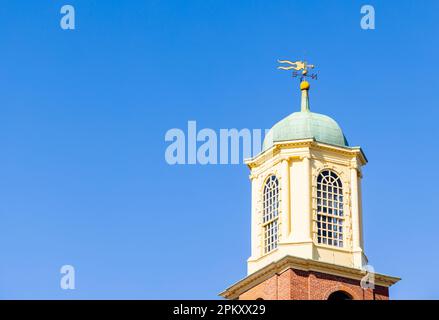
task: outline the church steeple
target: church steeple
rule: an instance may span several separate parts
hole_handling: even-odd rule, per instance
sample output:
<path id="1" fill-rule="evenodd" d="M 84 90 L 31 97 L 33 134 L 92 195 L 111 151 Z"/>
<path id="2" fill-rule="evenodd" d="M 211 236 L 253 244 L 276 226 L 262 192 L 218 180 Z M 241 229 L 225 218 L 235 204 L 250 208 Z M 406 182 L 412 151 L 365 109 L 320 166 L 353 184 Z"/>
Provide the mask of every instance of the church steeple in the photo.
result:
<path id="1" fill-rule="evenodd" d="M 378 296 L 388 298 L 388 287 L 400 279 L 382 275 L 374 274 L 379 292 L 374 289 L 365 294 L 359 281 L 364 277 L 363 267 L 367 264 L 363 240 L 361 196 L 361 168 L 368 161 L 360 147 L 349 147 L 341 129 L 335 121 L 327 116 L 309 111 L 309 87 L 307 69 L 315 67 L 301 61 L 294 62 L 281 60 L 288 65 L 279 69 L 300 71 L 301 108 L 276 124 L 266 135 L 262 153 L 246 161 L 251 172 L 250 176 L 252 188 L 251 256 L 248 260 L 248 277 L 221 294 L 226 298 L 255 299 L 326 299 L 331 292 L 343 289 L 347 297 L 363 299 L 374 299 Z M 321 287 L 334 288 L 326 292 L 319 292 Z M 266 277 L 271 273 L 273 281 Z M 269 286 L 277 285 L 277 291 Z M 277 292 L 274 297 L 270 292 Z"/>

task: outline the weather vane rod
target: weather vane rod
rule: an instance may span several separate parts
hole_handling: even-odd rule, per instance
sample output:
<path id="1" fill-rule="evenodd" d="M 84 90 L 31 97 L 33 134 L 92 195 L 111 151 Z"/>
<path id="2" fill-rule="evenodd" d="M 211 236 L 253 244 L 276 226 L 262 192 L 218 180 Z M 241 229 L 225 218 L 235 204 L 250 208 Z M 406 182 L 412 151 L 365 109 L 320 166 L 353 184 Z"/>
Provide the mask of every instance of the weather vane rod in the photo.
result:
<path id="1" fill-rule="evenodd" d="M 308 92 L 310 85 L 306 78 L 317 79 L 317 74 L 312 74 L 308 75 L 308 69 L 314 69 L 315 65 L 308 64 L 306 61 L 297 61 L 293 62 L 288 60 L 278 60 L 278 62 L 285 65 L 279 66 L 278 65 L 278 69 L 287 70 L 293 70 L 293 77 L 300 77 L 301 101 L 301 112 L 310 112 L 309 101 L 309 96 Z"/>

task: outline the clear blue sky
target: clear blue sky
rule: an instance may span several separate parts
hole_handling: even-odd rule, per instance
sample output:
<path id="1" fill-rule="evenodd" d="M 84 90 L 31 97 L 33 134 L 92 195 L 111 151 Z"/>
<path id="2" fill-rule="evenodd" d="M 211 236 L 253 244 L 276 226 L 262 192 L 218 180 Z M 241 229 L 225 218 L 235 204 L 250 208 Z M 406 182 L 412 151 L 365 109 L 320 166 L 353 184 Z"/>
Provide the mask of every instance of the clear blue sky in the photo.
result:
<path id="1" fill-rule="evenodd" d="M 297 86 L 286 73 L 276 70 L 276 58 L 306 59 L 319 66 L 319 80 L 312 83 L 311 110 L 332 116 L 341 125 L 351 145 L 361 145 L 370 161 L 364 171 L 364 219 L 366 252 L 376 271 L 404 278 L 390 292 L 394 299 L 438 298 L 439 249 L 438 172 L 436 166 L 438 151 L 438 21 L 439 5 L 437 1 L 145 1 L 1 1 L 0 12 L 0 298 L 194 298 L 209 299 L 245 275 L 250 248 L 250 185 L 245 165 L 207 166 L 169 166 L 164 159 L 166 130 L 186 127 L 188 120 L 196 120 L 199 128 L 266 128 L 300 107 Z M 376 6 L 376 31 L 365 31 L 360 28 L 360 6 L 366 3 Z M 76 6 L 76 31 L 63 31 L 59 26 L 61 8 L 65 3 Z M 59 268 L 68 263 L 76 268 L 76 291 L 61 290 Z"/>

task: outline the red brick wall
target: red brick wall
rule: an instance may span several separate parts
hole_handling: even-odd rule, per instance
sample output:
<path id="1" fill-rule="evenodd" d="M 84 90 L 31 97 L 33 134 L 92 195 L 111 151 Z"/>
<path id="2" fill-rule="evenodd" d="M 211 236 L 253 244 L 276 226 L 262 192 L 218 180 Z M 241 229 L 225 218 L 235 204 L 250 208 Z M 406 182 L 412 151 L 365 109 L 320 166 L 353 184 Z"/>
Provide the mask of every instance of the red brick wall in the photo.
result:
<path id="1" fill-rule="evenodd" d="M 260 298 L 267 300 L 326 300 L 330 294 L 336 291 L 343 291 L 349 294 L 356 300 L 387 300 L 389 295 L 388 288 L 380 286 L 375 286 L 375 289 L 362 289 L 360 285 L 360 281 L 318 272 L 289 269 L 280 274 L 277 274 L 259 284 L 240 295 L 239 299 L 244 300 L 252 300 Z"/>

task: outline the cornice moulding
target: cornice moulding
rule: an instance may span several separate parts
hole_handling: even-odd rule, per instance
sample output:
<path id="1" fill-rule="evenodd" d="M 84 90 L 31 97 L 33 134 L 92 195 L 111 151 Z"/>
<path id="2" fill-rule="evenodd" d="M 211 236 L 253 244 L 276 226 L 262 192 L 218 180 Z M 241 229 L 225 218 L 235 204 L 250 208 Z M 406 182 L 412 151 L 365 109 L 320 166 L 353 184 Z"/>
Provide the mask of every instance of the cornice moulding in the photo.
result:
<path id="1" fill-rule="evenodd" d="M 228 288 L 219 294 L 221 296 L 228 299 L 234 299 L 238 298 L 240 294 L 261 283 L 265 280 L 276 274 L 280 274 L 290 268 L 305 271 L 310 271 L 324 273 L 356 280 L 361 280 L 366 275 L 366 271 L 364 270 L 326 263 L 317 261 L 310 259 L 306 259 L 290 256 L 286 256 L 279 260 L 271 263 L 263 268 L 249 275 Z M 374 273 L 375 283 L 381 286 L 389 287 L 399 281 L 401 278 Z"/>

